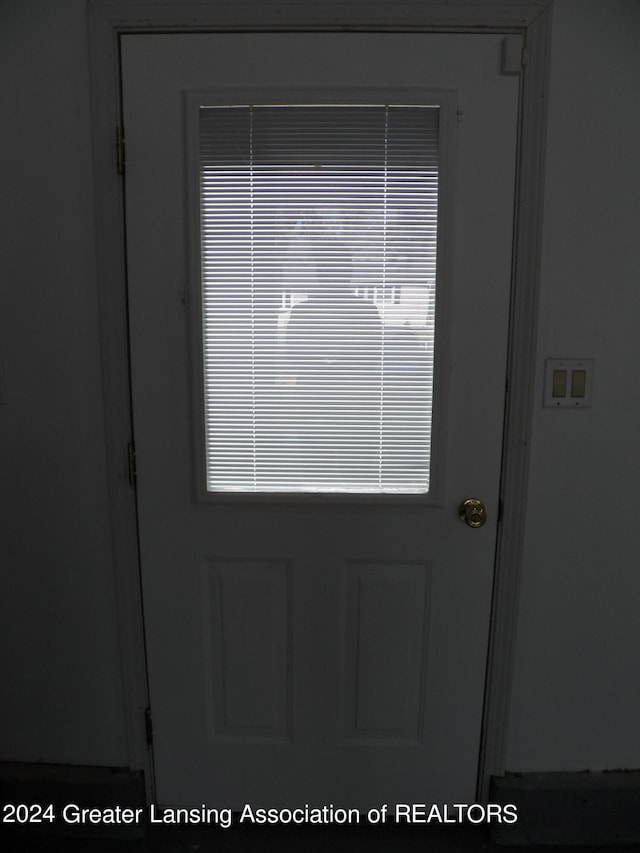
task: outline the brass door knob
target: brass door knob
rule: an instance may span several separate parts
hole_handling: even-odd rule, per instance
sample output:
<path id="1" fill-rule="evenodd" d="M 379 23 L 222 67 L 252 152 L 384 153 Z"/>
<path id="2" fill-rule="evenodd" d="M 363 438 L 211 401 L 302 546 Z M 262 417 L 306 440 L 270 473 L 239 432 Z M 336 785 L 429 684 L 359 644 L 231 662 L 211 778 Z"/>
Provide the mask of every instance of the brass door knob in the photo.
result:
<path id="1" fill-rule="evenodd" d="M 484 525 L 486 521 L 486 509 L 482 501 L 476 498 L 471 498 L 466 500 L 459 506 L 458 510 L 459 518 L 472 528 L 478 528 Z"/>

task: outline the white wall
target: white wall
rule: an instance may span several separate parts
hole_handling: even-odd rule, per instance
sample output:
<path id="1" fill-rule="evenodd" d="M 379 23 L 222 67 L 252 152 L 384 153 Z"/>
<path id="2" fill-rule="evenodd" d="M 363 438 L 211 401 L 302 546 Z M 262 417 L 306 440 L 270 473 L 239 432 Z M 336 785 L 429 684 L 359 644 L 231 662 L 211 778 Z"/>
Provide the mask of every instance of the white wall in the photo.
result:
<path id="1" fill-rule="evenodd" d="M 84 0 L 0 0 L 0 75 L 2 90 L 2 175 L 0 192 L 2 257 L 0 316 L 0 355 L 4 356 L 8 404 L 0 407 L 1 478 L 0 499 L 2 590 L 0 597 L 0 640 L 2 699 L 0 759 L 122 765 L 127 763 L 106 487 L 93 218 L 91 136 L 86 15 Z"/>
<path id="2" fill-rule="evenodd" d="M 539 346 L 537 399 L 542 400 L 542 367 L 546 357 L 595 357 L 594 407 L 581 410 L 535 409 L 527 528 L 507 766 L 509 770 L 566 770 L 640 767 L 640 543 L 634 511 L 640 479 L 640 107 L 640 4 L 633 0 L 556 0 L 552 49 Z"/>
<path id="3" fill-rule="evenodd" d="M 596 358 L 596 387 L 593 408 L 581 411 L 534 410 L 530 496 L 507 760 L 509 771 L 640 767 L 637 727 L 640 705 L 637 611 L 640 600 L 640 550 L 633 510 L 639 467 L 640 406 L 637 363 L 640 359 L 639 173 L 640 5 L 634 0 L 555 0 L 538 370 L 548 355 Z M 127 761 L 107 500 L 94 244 L 86 0 L 0 0 L 0 68 L 3 99 L 0 354 L 5 359 L 8 405 L 0 406 L 2 595 L 0 599 L 0 680 L 3 685 L 3 723 L 0 732 L 0 759 L 124 765 Z"/>

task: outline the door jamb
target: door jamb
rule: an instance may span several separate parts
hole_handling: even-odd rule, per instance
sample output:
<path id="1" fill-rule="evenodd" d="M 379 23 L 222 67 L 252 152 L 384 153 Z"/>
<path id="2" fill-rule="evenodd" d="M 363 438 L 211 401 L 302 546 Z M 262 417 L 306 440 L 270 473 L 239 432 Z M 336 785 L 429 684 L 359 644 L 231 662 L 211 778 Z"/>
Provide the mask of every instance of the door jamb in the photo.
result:
<path id="1" fill-rule="evenodd" d="M 98 281 L 103 385 L 111 523 L 128 750 L 130 768 L 144 770 L 149 801 L 153 799 L 153 759 L 145 726 L 148 690 L 138 548 L 135 493 L 130 483 L 127 448 L 134 438 L 130 392 L 123 182 L 119 173 L 116 128 L 121 126 L 121 93 L 119 47 L 120 35 L 219 31 L 446 32 L 522 34 L 527 54 L 520 77 L 520 100 L 508 368 L 501 481 L 501 517 L 497 539 L 482 732 L 477 781 L 477 802 L 487 801 L 490 777 L 504 773 L 527 489 L 534 384 L 546 128 L 546 101 L 551 25 L 552 0 L 501 0 L 487 5 L 454 0 L 427 0 L 419 4 L 364 5 L 352 0 L 314 4 L 290 4 L 269 0 L 240 0 L 209 3 L 173 0 L 157 6 L 141 0 L 88 0 Z"/>

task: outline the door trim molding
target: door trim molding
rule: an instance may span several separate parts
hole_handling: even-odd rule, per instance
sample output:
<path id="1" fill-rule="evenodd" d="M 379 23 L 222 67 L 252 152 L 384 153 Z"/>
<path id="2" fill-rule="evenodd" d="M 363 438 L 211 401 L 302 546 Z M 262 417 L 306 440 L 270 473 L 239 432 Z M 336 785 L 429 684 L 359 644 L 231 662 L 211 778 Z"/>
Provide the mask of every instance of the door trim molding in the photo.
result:
<path id="1" fill-rule="evenodd" d="M 534 384 L 546 125 L 546 112 L 552 0 L 497 0 L 489 5 L 475 0 L 427 0 L 389 4 L 329 0 L 315 5 L 274 0 L 221 0 L 214 2 L 169 0 L 161 4 L 140 0 L 90 0 L 88 10 L 91 79 L 97 263 L 106 445 L 121 663 L 130 769 L 145 771 L 148 798 L 153 799 L 153 759 L 146 740 L 145 717 L 148 699 L 144 628 L 138 554 L 136 504 L 128 473 L 127 448 L 133 437 L 129 368 L 124 188 L 117 161 L 116 128 L 121 126 L 119 42 L 121 35 L 218 31 L 447 32 L 521 34 L 524 38 L 528 58 L 521 74 L 518 146 L 518 168 L 509 341 L 509 366 L 501 481 L 502 517 L 498 533 L 481 745 L 478 768 L 478 802 L 488 797 L 489 779 L 504 773 L 526 503 Z"/>
<path id="2" fill-rule="evenodd" d="M 514 236 L 508 366 L 501 480 L 501 498 L 502 516 L 498 531 L 485 691 L 485 702 L 478 774 L 477 793 L 482 802 L 488 800 L 491 776 L 504 776 L 515 647 L 517 636 L 517 621 L 527 502 L 531 429 L 535 404 L 534 395 L 544 191 L 548 87 L 552 15 L 550 3 L 544 12 L 530 22 L 524 33 L 527 60 L 521 76 L 520 121 L 518 130 L 517 179 L 514 219 Z"/>

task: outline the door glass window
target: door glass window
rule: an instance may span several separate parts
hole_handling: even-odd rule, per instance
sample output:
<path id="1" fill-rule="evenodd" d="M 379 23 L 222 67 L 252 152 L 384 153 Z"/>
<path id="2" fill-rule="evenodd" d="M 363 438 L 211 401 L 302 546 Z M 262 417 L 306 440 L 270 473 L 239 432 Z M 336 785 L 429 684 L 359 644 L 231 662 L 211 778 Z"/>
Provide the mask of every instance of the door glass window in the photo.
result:
<path id="1" fill-rule="evenodd" d="M 429 488 L 435 305 L 438 190 L 438 107 L 378 106 L 254 106 L 200 107 L 200 173 L 201 267 L 206 480 L 209 492 L 294 493 L 304 492 L 425 494 Z"/>

